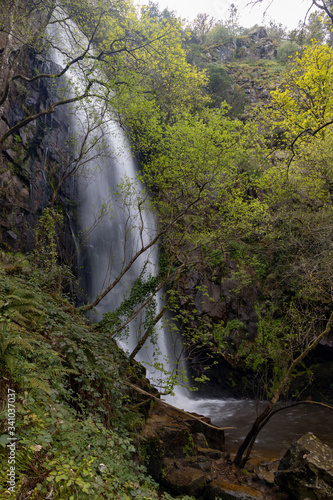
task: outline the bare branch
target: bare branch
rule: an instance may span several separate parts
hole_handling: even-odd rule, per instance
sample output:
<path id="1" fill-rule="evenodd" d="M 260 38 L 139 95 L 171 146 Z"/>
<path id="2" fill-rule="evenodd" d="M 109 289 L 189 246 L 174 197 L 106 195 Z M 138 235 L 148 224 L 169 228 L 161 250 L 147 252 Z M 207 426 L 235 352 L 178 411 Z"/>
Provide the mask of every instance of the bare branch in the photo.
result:
<path id="1" fill-rule="evenodd" d="M 47 109 L 35 114 L 26 117 L 18 123 L 9 129 L 0 139 L 0 147 L 8 137 L 16 133 L 20 129 L 38 118 L 45 115 L 51 114 L 55 111 L 56 107 L 66 104 L 69 104 L 83 99 L 88 96 L 89 90 L 93 84 L 93 82 L 89 82 L 84 93 L 81 95 L 73 98 L 61 100 L 54 103 Z"/>

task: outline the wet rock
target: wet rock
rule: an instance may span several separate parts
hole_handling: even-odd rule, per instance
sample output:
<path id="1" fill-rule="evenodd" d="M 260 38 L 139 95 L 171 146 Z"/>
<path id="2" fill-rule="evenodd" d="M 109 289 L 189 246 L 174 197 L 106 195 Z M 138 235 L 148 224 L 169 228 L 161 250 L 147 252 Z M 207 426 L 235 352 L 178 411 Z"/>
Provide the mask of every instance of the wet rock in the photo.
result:
<path id="1" fill-rule="evenodd" d="M 198 448 L 198 454 L 199 454 L 206 457 L 210 459 L 218 460 L 219 458 L 220 460 L 223 455 L 224 454 L 220 451 L 215 449 L 207 448 Z"/>
<path id="2" fill-rule="evenodd" d="M 215 500 L 219 498 L 223 500 L 282 500 L 283 496 L 277 496 L 273 486 L 268 478 L 269 466 L 265 467 L 266 476 L 261 478 L 256 470 L 241 471 L 234 466 L 230 459 L 230 455 L 224 451 L 224 434 L 223 430 L 207 427 L 201 422 L 192 418 L 188 415 L 170 407 L 157 403 L 150 411 L 148 420 L 142 434 L 140 449 L 141 456 L 144 460 L 150 475 L 172 493 L 178 495 L 183 494 L 206 500 Z M 205 418 L 192 413 L 201 419 Z M 214 446 L 214 441 L 219 450 Z"/>
<path id="3" fill-rule="evenodd" d="M 220 320 L 224 318 L 226 314 L 226 302 L 222 299 L 220 302 L 221 294 L 221 286 L 220 286 L 207 280 L 204 283 L 204 292 L 198 291 L 195 297 L 195 305 L 199 313 L 207 313 L 216 320 Z"/>
<path id="4" fill-rule="evenodd" d="M 258 468 L 257 475 L 258 479 L 266 484 L 271 485 L 273 485 L 275 481 L 275 476 L 274 471 L 268 468 L 259 466 Z"/>
<path id="5" fill-rule="evenodd" d="M 280 462 L 279 468 L 275 476 L 275 482 L 282 490 L 290 495 L 293 500 L 303 500 L 306 498 L 313 500 L 329 500 L 333 498 L 333 449 L 323 443 L 313 433 L 307 433 L 295 442 L 290 448 Z"/>
<path id="6" fill-rule="evenodd" d="M 203 433 L 199 433 L 199 432 L 195 434 L 194 434 L 193 438 L 195 443 L 198 447 L 204 448 L 208 448 L 208 444 L 205 436 Z"/>
<path id="7" fill-rule="evenodd" d="M 240 485 L 225 481 L 213 481 L 206 487 L 205 494 L 205 500 L 214 500 L 218 498 L 225 500 L 265 500 L 272 499 L 272 496 L 268 496 L 260 491 L 256 489 L 246 485 Z"/>

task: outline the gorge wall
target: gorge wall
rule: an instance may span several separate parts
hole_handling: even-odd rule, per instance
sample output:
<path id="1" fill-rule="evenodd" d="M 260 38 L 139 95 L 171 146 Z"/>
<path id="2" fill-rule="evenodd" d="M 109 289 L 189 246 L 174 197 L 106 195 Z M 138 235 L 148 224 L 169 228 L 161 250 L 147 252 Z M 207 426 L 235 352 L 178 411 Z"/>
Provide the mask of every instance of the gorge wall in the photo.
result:
<path id="1" fill-rule="evenodd" d="M 0 242 L 4 248 L 16 251 L 31 252 L 34 247 L 34 232 L 39 218 L 44 208 L 49 206 L 54 191 L 59 183 L 64 166 L 71 154 L 69 140 L 71 131 L 67 106 L 58 106 L 53 113 L 37 119 L 25 127 L 18 130 L 15 135 L 7 139 L 0 157 Z M 17 82 L 4 106 L 0 124 L 0 132 L 3 133 L 25 117 L 27 113 L 37 114 L 54 101 L 54 88 L 52 79 L 42 79 L 26 84 Z M 73 243 L 70 224 L 75 222 L 76 187 L 74 179 L 70 179 L 61 185 L 58 198 L 56 202 L 63 214 L 64 224 L 60 233 L 59 253 L 63 261 L 68 260 L 73 252 Z M 52 73 L 59 71 L 59 67 L 46 62 L 37 54 L 32 51 L 24 53 L 21 63 L 31 76 L 37 72 Z"/>

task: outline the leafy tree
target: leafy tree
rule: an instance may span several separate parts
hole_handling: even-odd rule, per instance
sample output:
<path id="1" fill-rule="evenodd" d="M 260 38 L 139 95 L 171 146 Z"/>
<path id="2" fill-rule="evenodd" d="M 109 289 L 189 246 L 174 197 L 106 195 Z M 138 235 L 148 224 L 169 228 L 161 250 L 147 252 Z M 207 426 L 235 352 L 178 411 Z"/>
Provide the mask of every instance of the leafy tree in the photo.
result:
<path id="1" fill-rule="evenodd" d="M 191 31 L 194 43 L 203 44 L 206 39 L 206 35 L 211 31 L 217 21 L 207 13 L 199 13 L 189 27 Z"/>
<path id="2" fill-rule="evenodd" d="M 301 135 L 303 140 L 307 141 L 309 136 L 320 132 L 324 135 L 324 130 L 331 122 L 332 104 L 332 65 L 333 51 L 328 47 L 315 44 L 305 49 L 302 54 L 296 53 L 291 67 L 288 71 L 280 88 L 272 93 L 270 116 L 274 123 L 285 130 L 285 136 L 290 141 Z"/>
<path id="3" fill-rule="evenodd" d="M 206 37 L 206 44 L 209 45 L 222 44 L 230 40 L 233 35 L 233 31 L 232 30 L 228 24 L 222 21 L 218 21 L 214 27 L 210 30 Z"/>
<path id="4" fill-rule="evenodd" d="M 330 333 L 333 321 L 333 312 L 332 312 L 324 330 L 319 335 L 315 336 L 301 352 L 298 356 L 291 360 L 289 365 L 284 371 L 269 402 L 266 406 L 261 414 L 257 417 L 245 439 L 237 451 L 234 461 L 237 466 L 244 466 L 244 465 L 248 459 L 257 436 L 263 427 L 276 412 L 281 410 L 281 408 L 275 408 L 281 396 L 287 389 L 293 379 L 295 370 L 311 351 L 317 346 L 321 339 L 325 337 Z"/>
<path id="5" fill-rule="evenodd" d="M 285 63 L 286 63 L 297 54 L 301 49 L 300 45 L 298 45 L 295 41 L 287 40 L 286 40 L 278 47 L 277 52 L 277 57 L 278 61 Z"/>
<path id="6" fill-rule="evenodd" d="M 190 65 L 186 60 L 186 56 L 183 46 L 183 35 L 181 23 L 177 18 L 165 19 L 161 23 L 156 15 L 152 16 L 149 10 L 143 9 L 141 20 L 144 29 L 153 38 L 158 36 L 162 29 L 168 35 L 157 40 L 153 47 L 132 64 L 133 84 L 128 86 L 115 96 L 115 105 L 121 114 L 120 119 L 129 133 L 132 145 L 136 152 L 143 158 L 152 153 L 155 146 L 160 140 L 164 123 L 171 123 L 186 110 L 192 112 L 204 108 L 209 100 L 203 91 L 207 83 L 207 79 L 205 73 Z"/>
<path id="7" fill-rule="evenodd" d="M 269 23 L 266 27 L 267 34 L 270 39 L 275 43 L 279 45 L 282 41 L 286 39 L 287 35 L 287 31 L 285 27 L 280 23 L 278 23 L 272 20 L 271 19 Z"/>
<path id="8" fill-rule="evenodd" d="M 30 123 L 45 115 L 52 114 L 58 106 L 86 100 L 93 96 L 103 102 L 112 102 L 112 91 L 131 84 L 134 69 L 138 70 L 138 75 L 143 65 L 136 69 L 137 63 L 152 46 L 153 38 L 156 42 L 171 35 L 170 27 L 164 28 L 163 23 L 155 24 L 155 29 L 151 30 L 153 21 L 149 27 L 143 23 L 139 24 L 134 10 L 127 3 L 120 1 L 111 5 L 103 0 L 96 1 L 93 6 L 88 1 L 86 5 L 65 1 L 54 10 L 53 2 L 47 0 L 43 5 L 43 9 L 39 10 L 39 3 L 23 6 L 15 1 L 11 14 L 7 16 L 6 10 L 2 11 L 1 24 L 4 49 L 1 59 L 2 67 L 0 84 L 1 88 L 0 106 L 4 113 L 1 130 L 0 145 L 5 150 L 7 139 L 13 136 Z M 38 109 L 25 110 L 22 117 L 10 124 L 6 120 L 6 110 L 10 97 L 20 84 L 28 86 L 36 81 L 47 80 L 55 82 L 65 75 L 71 76 L 72 68 L 78 68 L 80 75 L 80 85 L 75 84 L 71 97 L 67 92 L 54 97 L 53 101 Z M 45 58 L 52 48 L 62 54 L 63 68 L 54 72 L 45 72 L 29 73 L 29 68 L 21 68 L 20 61 L 27 50 L 38 52 Z M 49 31 L 44 32 L 48 23 L 53 27 Z M 67 37 L 66 44 L 61 37 Z M 157 47 L 151 51 L 161 50 Z M 63 29 L 60 35 L 59 27 Z"/>
<path id="9" fill-rule="evenodd" d="M 300 41 L 306 44 L 311 44 L 312 40 L 322 44 L 329 41 L 331 33 L 330 25 L 331 25 L 329 18 L 322 12 L 316 11 L 310 13 L 309 17 L 305 26 L 302 26 L 300 33 Z"/>
<path id="10" fill-rule="evenodd" d="M 290 393 L 295 397 L 295 382 L 298 375 L 305 376 L 311 375 L 304 364 L 305 360 L 321 339 L 330 335 L 332 323 L 332 258 L 331 251 L 332 223 L 330 148 L 332 137 L 331 126 L 331 62 L 332 53 L 330 47 L 314 44 L 301 54 L 297 54 L 288 68 L 280 89 L 272 93 L 272 102 L 267 108 L 267 114 L 275 125 L 284 126 L 285 142 L 277 145 L 279 150 L 263 175 L 263 198 L 268 201 L 272 227 L 265 240 L 266 250 L 274 263 L 274 271 L 268 275 L 266 285 L 267 301 L 259 312 L 260 318 L 258 335 L 254 342 L 244 342 L 239 352 L 262 377 L 268 390 L 269 402 L 254 423 L 236 455 L 235 463 L 242 466 L 248 458 L 258 433 L 273 415 L 285 407 L 280 401 Z M 282 150 L 289 145 L 293 148 L 291 157 Z"/>
<path id="11" fill-rule="evenodd" d="M 229 8 L 229 20 L 228 18 L 227 24 L 230 28 L 234 36 L 235 35 L 239 32 L 239 15 L 237 7 L 232 3 Z"/>
<path id="12" fill-rule="evenodd" d="M 227 101 L 230 93 L 232 81 L 230 77 L 224 68 L 220 64 L 212 63 L 207 66 L 207 72 L 209 80 L 208 87 L 209 94 L 212 96 L 212 100 L 215 106 L 219 107 L 223 101 Z"/>

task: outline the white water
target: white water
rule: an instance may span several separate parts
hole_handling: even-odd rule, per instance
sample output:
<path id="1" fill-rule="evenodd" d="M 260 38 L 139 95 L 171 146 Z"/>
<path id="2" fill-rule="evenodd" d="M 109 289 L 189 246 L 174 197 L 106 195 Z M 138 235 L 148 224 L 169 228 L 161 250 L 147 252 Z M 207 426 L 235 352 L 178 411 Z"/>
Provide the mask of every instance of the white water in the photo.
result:
<path id="1" fill-rule="evenodd" d="M 324 443 L 333 447 L 333 425 L 332 410 L 310 404 L 305 404 L 286 409 L 274 415 L 258 435 L 253 451 L 270 459 L 282 457 L 293 442 L 307 432 L 312 432 Z M 234 427 L 234 429 L 225 429 L 226 448 L 228 452 L 235 453 L 247 434 L 259 412 L 263 409 L 265 403 L 252 400 L 240 399 L 212 399 L 196 398 L 194 394 L 190 399 L 180 395 L 166 399 L 171 404 L 186 411 L 193 412 L 209 417 L 214 425 L 221 427 Z"/>
<path id="2" fill-rule="evenodd" d="M 149 206 L 150 202 L 144 187 L 137 178 L 137 169 L 125 134 L 103 100 L 94 97 L 74 104 L 69 111 L 69 117 L 72 127 L 73 154 L 78 157 L 83 153 L 78 163 L 79 202 L 78 211 L 80 230 L 80 237 L 84 242 L 79 255 L 79 273 L 87 302 L 91 302 L 116 279 L 135 255 L 152 240 L 156 233 L 156 223 Z M 137 258 L 118 283 L 95 308 L 93 317 L 95 321 L 102 318 L 103 314 L 117 309 L 130 289 L 133 282 L 145 270 L 145 276 L 156 275 L 158 268 L 158 247 L 154 245 Z M 146 365 L 148 377 L 163 390 L 163 383 L 174 368 L 171 351 L 172 343 L 161 321 L 156 326 L 156 342 L 147 341 L 135 358 Z M 59 28 L 50 30 L 50 34 L 56 43 L 62 47 L 62 51 L 52 50 L 51 59 L 61 67 L 65 67 L 67 55 L 79 55 L 87 42 L 84 37 L 72 23 L 71 30 Z M 132 352 L 145 331 L 145 313 L 141 312 L 117 338 L 118 343 L 125 351 Z M 70 69 L 62 80 L 61 85 L 66 97 L 83 94 L 83 84 L 88 67 L 84 61 Z M 162 293 L 158 292 L 155 297 L 158 313 L 163 304 Z M 60 9 L 56 14 L 58 20 L 66 18 Z M 156 363 L 162 365 L 167 375 L 154 367 Z M 101 95 L 104 89 L 94 89 L 95 94 Z"/>

